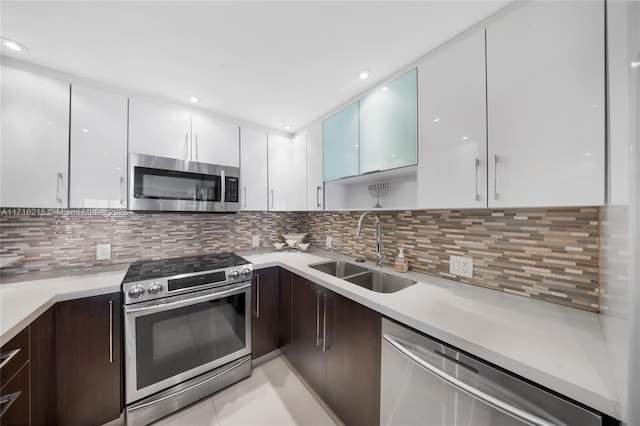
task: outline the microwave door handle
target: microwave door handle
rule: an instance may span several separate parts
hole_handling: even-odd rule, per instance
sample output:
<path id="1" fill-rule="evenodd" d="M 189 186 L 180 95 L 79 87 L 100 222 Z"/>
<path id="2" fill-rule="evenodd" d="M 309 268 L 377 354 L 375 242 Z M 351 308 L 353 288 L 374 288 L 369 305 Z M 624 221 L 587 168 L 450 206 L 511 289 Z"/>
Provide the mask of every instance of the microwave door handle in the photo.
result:
<path id="1" fill-rule="evenodd" d="M 226 182 L 225 171 L 223 170 L 221 170 L 221 203 L 223 204 L 225 203 L 226 193 Z"/>

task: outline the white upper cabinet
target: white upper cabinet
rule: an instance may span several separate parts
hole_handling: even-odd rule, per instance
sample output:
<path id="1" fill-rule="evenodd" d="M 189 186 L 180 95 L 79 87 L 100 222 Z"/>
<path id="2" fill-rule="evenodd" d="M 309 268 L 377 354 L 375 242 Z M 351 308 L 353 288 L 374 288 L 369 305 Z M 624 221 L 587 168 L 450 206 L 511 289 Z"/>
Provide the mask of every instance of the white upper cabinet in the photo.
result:
<path id="1" fill-rule="evenodd" d="M 67 191 L 68 187 L 69 119 L 70 84 L 9 67 L 1 67 L 1 129 L 0 160 L 0 207 L 13 207 L 66 208 L 68 204 Z"/>
<path id="2" fill-rule="evenodd" d="M 194 161 L 227 166 L 239 167 L 240 163 L 239 156 L 239 126 L 237 125 L 194 114 L 192 118 L 191 153 L 189 160 Z"/>
<path id="3" fill-rule="evenodd" d="M 485 47 L 484 30 L 453 44 L 420 65 L 418 69 L 419 133 L 418 208 L 463 208 L 486 207 L 486 181 L 487 177 L 486 158 L 486 93 L 485 70 Z"/>
<path id="4" fill-rule="evenodd" d="M 309 126 L 306 136 L 306 151 L 307 197 L 307 210 L 312 211 L 319 211 L 323 210 L 323 156 L 322 124 L 320 121 Z"/>
<path id="5" fill-rule="evenodd" d="M 268 134 L 268 155 L 269 211 L 299 211 L 306 210 L 307 204 L 306 163 L 306 141 L 303 134 L 293 139 L 278 135 Z"/>
<path id="6" fill-rule="evenodd" d="M 125 97 L 73 84 L 71 94 L 70 197 L 69 203 L 71 208 L 127 208 L 127 98 Z"/>
<path id="7" fill-rule="evenodd" d="M 604 86 L 604 5 L 602 1 L 564 2 L 550 2 L 542 1 L 527 4 L 487 28 L 488 157 L 489 169 L 488 175 L 489 207 L 601 205 L 604 201 L 605 107 Z"/>
<path id="8" fill-rule="evenodd" d="M 417 164 L 417 86 L 416 68 L 408 72 L 383 86 L 359 101 L 359 153 L 360 157 L 359 174 L 390 169 Z"/>
<path id="9" fill-rule="evenodd" d="M 267 197 L 268 191 L 267 178 L 268 174 L 267 167 L 267 132 L 242 127 L 240 131 L 240 152 L 241 156 L 240 167 L 240 188 L 241 209 L 245 211 L 267 211 Z"/>
<path id="10" fill-rule="evenodd" d="M 130 98 L 129 109 L 129 151 L 133 153 L 144 154 L 186 160 L 190 160 L 191 150 L 191 114 L 181 111 Z"/>

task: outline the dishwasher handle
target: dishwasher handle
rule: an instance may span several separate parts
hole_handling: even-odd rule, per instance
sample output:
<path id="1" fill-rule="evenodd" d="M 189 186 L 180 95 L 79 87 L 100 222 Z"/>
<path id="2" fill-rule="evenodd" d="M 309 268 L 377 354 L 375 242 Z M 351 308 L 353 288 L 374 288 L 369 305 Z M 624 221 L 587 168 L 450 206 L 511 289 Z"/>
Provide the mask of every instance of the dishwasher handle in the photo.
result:
<path id="1" fill-rule="evenodd" d="M 479 400 L 500 411 L 510 416 L 519 420 L 535 426 L 554 426 L 553 424 L 539 417 L 524 411 L 469 385 L 430 364 L 406 347 L 396 338 L 388 334 L 384 334 L 382 338 L 394 348 L 424 369 L 461 391 L 474 398 Z"/>

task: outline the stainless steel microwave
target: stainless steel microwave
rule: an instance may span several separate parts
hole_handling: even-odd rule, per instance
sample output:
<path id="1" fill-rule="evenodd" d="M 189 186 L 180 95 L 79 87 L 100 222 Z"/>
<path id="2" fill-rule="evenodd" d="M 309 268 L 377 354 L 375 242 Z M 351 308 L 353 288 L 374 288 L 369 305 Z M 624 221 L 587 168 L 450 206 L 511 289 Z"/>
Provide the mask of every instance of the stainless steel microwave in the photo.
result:
<path id="1" fill-rule="evenodd" d="M 193 212 L 236 212 L 240 209 L 239 196 L 239 168 L 141 154 L 131 153 L 129 160 L 129 189 L 128 194 L 129 210 L 138 211 L 170 211 Z"/>

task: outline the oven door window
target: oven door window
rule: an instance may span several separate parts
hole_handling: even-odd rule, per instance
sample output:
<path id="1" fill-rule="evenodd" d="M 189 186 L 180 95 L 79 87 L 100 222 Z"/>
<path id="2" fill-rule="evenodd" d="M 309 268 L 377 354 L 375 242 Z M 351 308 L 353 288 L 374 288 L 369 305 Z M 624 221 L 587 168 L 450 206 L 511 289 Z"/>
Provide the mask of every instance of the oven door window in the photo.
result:
<path id="1" fill-rule="evenodd" d="M 136 166 L 134 170 L 134 198 L 141 199 L 176 200 L 216 202 L 220 202 L 221 198 L 221 176 L 186 172 L 156 169 Z"/>
<path id="2" fill-rule="evenodd" d="M 136 337 L 136 358 L 137 388 L 141 389 L 241 350 L 246 347 L 245 306 L 245 292 L 241 294 L 139 317 L 135 319 Z"/>

